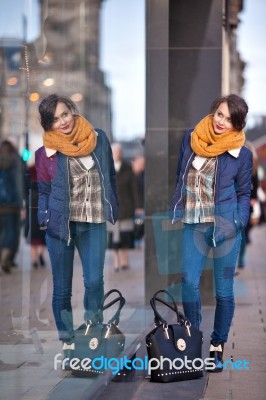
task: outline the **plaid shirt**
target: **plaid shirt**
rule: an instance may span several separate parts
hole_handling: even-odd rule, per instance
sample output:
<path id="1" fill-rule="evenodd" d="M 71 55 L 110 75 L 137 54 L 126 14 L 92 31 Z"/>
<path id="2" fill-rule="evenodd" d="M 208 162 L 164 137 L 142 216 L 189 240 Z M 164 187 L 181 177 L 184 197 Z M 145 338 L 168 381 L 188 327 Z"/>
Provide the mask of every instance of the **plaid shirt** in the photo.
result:
<path id="1" fill-rule="evenodd" d="M 195 223 L 199 223 L 214 222 L 214 178 L 216 162 L 216 158 L 208 158 L 198 170 L 192 165 L 189 171 L 186 186 L 185 209 L 185 213 L 183 218 L 183 222 L 192 224 Z"/>
<path id="2" fill-rule="evenodd" d="M 94 166 L 88 170 L 78 158 L 73 157 L 69 157 L 70 181 L 70 221 L 100 223 L 105 221 L 103 210 L 103 206 L 101 198 L 101 186 L 98 172 L 95 166 Z"/>

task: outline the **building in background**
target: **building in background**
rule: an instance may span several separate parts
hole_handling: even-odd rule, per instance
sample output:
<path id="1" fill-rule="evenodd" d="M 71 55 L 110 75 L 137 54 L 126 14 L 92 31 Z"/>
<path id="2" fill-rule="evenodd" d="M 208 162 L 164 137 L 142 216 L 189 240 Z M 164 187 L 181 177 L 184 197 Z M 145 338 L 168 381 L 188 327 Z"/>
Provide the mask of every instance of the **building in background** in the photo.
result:
<path id="1" fill-rule="evenodd" d="M 99 69 L 100 15 L 102 0 L 64 0 L 39 0 L 40 8 L 40 35 L 32 44 L 21 41 L 3 39 L 0 43 L 1 89 L 0 137 L 15 136 L 20 147 L 25 145 L 25 131 L 29 132 L 29 145 L 34 148 L 41 144 L 41 130 L 38 118 L 37 106 L 41 98 L 52 93 L 60 93 L 71 97 L 76 103 L 81 114 L 91 121 L 94 126 L 102 128 L 112 141 L 112 130 L 111 93 L 110 88 L 106 85 L 104 73 Z M 12 114 L 16 111 L 16 121 L 13 121 Z"/>
<path id="2" fill-rule="evenodd" d="M 24 125 L 25 103 L 24 98 L 26 83 L 26 77 L 22 70 L 24 53 L 24 48 L 22 40 L 6 38 L 7 39 L 0 39 L 0 86 L 1 90 L 0 99 L 0 139 L 6 138 L 11 136 L 19 139 L 24 130 Z"/>
<path id="3" fill-rule="evenodd" d="M 238 26 L 240 22 L 239 15 L 243 10 L 244 0 L 223 0 L 223 20 L 222 43 L 222 94 L 234 93 L 240 95 L 243 89 L 244 83 L 244 79 L 243 74 L 245 66 L 245 62 L 242 60 L 238 50 L 237 36 Z"/>

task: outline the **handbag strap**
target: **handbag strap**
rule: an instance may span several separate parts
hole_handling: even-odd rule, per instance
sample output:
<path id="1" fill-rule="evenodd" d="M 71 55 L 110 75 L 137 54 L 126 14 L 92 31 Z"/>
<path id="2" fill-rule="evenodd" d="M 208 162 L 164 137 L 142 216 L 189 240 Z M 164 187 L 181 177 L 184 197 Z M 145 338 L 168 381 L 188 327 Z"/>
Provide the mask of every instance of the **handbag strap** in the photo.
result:
<path id="1" fill-rule="evenodd" d="M 179 311 L 178 310 L 177 305 L 174 298 L 173 297 L 168 291 L 164 290 L 158 290 L 154 295 L 150 301 L 150 304 L 154 312 L 154 321 L 156 326 L 160 325 L 160 323 L 168 325 L 167 324 L 167 322 L 161 315 L 158 311 L 156 307 L 156 302 L 159 302 L 163 304 L 169 308 L 173 311 L 174 311 L 177 317 L 177 322 L 178 324 L 182 324 L 187 320 L 185 316 Z M 158 296 L 161 292 L 168 295 L 172 302 L 172 305 L 167 302 Z"/>
<path id="2" fill-rule="evenodd" d="M 102 316 L 103 312 L 115 304 L 119 302 L 118 308 L 112 318 L 108 320 L 108 324 L 114 323 L 117 325 L 119 324 L 121 311 L 125 303 L 125 299 L 120 291 L 116 289 L 112 289 L 106 293 L 103 298 L 102 302 L 96 315 L 96 316 L 95 320 L 98 322 L 102 322 Z M 117 297 L 106 304 L 105 303 L 108 297 L 110 297 L 113 293 L 117 293 L 119 297 Z"/>

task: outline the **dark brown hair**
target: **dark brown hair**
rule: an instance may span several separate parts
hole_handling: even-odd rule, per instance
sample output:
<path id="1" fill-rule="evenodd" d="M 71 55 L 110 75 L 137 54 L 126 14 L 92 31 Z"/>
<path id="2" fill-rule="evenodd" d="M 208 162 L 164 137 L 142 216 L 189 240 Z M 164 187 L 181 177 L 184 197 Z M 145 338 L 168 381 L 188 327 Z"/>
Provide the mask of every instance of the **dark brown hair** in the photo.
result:
<path id="1" fill-rule="evenodd" d="M 50 95 L 43 99 L 39 105 L 40 121 L 41 125 L 45 131 L 47 131 L 51 129 L 54 120 L 54 116 L 56 108 L 58 103 L 64 103 L 67 107 L 72 113 L 74 115 L 79 115 L 78 110 L 75 104 L 69 97 L 61 95 L 53 94 Z"/>
<path id="2" fill-rule="evenodd" d="M 227 103 L 230 115 L 231 121 L 232 124 L 235 130 L 240 131 L 245 127 L 246 123 L 246 118 L 248 111 L 248 106 L 244 99 L 235 94 L 231 94 L 227 96 L 222 96 L 214 100 L 214 101 L 211 106 L 211 114 L 214 114 L 219 107 L 221 103 Z"/>

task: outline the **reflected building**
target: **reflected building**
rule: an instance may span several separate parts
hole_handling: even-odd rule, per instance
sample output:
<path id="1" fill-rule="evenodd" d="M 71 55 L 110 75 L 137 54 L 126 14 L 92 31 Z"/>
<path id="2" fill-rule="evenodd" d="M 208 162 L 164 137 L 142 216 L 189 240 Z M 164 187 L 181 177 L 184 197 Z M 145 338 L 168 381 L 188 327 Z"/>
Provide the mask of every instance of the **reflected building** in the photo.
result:
<path id="1" fill-rule="evenodd" d="M 7 38 L 3 39 L 0 39 L 0 85 L 1 89 L 0 102 L 0 139 L 6 138 L 11 136 L 14 137 L 20 136 L 24 129 L 25 101 L 24 102 L 25 83 L 25 79 L 22 67 L 22 63 L 24 52 L 23 41 L 16 39 Z"/>
<path id="2" fill-rule="evenodd" d="M 41 129 L 38 118 L 38 104 L 40 99 L 52 93 L 59 93 L 71 97 L 76 103 L 81 114 L 85 116 L 93 125 L 106 131 L 108 136 L 112 141 L 111 112 L 111 89 L 106 85 L 104 73 L 99 69 L 100 18 L 100 11 L 103 0 L 63 0 L 39 0 L 40 12 L 40 35 L 33 43 L 28 43 L 25 48 L 21 42 L 20 64 L 15 72 L 20 76 L 20 81 L 25 83 L 17 90 L 16 97 L 21 100 L 20 113 L 20 127 L 16 127 L 16 136 L 23 136 L 23 132 L 28 129 L 30 136 L 30 142 L 34 140 L 34 134 L 38 134 L 39 141 Z M 9 113 L 5 111 L 2 115 L 1 125 L 4 138 L 8 133 L 9 120 L 7 120 Z M 5 73 L 9 75 L 10 67 L 5 60 Z M 25 97 L 29 99 L 28 108 L 25 101 Z M 8 97 L 11 97 L 10 88 Z"/>

